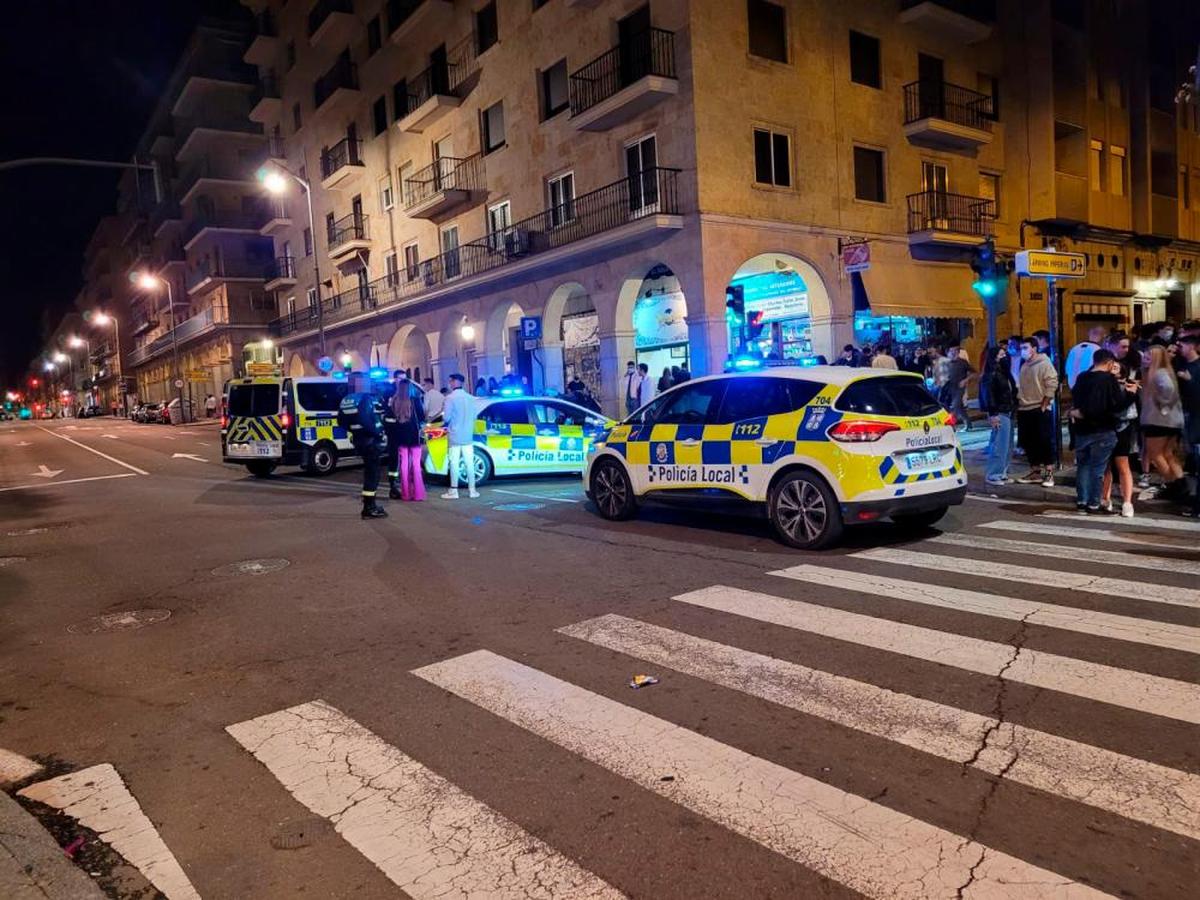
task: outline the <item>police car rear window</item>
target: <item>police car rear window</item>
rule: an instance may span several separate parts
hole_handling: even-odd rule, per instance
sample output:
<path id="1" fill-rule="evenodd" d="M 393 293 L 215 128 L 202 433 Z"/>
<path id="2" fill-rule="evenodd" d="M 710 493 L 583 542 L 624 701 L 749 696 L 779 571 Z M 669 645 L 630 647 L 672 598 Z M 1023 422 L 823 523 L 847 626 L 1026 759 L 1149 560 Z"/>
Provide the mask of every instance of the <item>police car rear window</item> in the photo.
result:
<path id="1" fill-rule="evenodd" d="M 254 384 L 252 385 L 234 385 L 230 387 L 228 406 L 228 415 L 236 417 L 261 417 L 279 414 L 279 386 L 275 384 Z"/>
<path id="2" fill-rule="evenodd" d="M 719 416 L 709 422 L 713 424 L 725 424 L 792 412 L 808 404 L 822 390 L 822 383 L 797 379 L 756 376 L 731 378 L 726 389 Z"/>
<path id="3" fill-rule="evenodd" d="M 906 376 L 884 376 L 857 381 L 847 386 L 835 402 L 835 408 L 846 412 L 907 417 L 932 415 L 940 410 L 941 406 L 929 392 L 919 378 Z"/>
<path id="4" fill-rule="evenodd" d="M 299 406 L 306 411 L 334 411 L 338 410 L 341 399 L 349 392 L 349 385 L 345 383 L 302 383 L 296 384 L 296 395 Z"/>

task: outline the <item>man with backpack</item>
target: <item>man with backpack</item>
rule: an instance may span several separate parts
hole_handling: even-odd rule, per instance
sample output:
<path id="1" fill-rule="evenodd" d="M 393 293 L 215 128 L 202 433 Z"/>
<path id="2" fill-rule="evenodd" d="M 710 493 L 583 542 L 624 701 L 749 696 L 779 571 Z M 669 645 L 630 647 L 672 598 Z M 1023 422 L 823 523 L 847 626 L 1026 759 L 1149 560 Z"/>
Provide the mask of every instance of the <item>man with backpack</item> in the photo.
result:
<path id="1" fill-rule="evenodd" d="M 1072 417 L 1075 443 L 1077 509 L 1082 513 L 1101 513 L 1101 487 L 1104 475 L 1117 442 L 1117 429 L 1120 415 L 1136 400 L 1136 386 L 1123 385 L 1117 380 L 1115 357 L 1107 349 L 1097 349 L 1093 354 L 1091 368 L 1078 376 L 1073 393 Z"/>

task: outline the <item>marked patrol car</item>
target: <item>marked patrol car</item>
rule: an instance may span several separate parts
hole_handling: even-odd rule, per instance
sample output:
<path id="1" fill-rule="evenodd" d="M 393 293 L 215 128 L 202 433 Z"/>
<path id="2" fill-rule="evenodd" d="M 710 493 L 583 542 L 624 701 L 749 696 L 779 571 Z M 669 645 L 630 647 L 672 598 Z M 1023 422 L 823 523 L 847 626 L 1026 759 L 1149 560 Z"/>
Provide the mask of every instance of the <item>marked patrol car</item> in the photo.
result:
<path id="1" fill-rule="evenodd" d="M 932 397 L 919 376 L 884 370 L 821 366 L 805 368 L 779 368 L 694 379 L 661 394 L 594 443 L 584 477 L 587 494 L 603 517 L 614 520 L 631 518 L 642 501 L 664 501 L 718 507 L 751 505 L 768 516 L 783 542 L 802 549 L 818 549 L 836 543 L 846 526 L 885 518 L 914 527 L 929 527 L 965 498 L 967 479 L 953 417 Z"/>
<path id="2" fill-rule="evenodd" d="M 221 424 L 223 458 L 226 463 L 243 464 L 254 476 L 267 477 L 278 465 L 299 465 L 315 475 L 326 475 L 334 471 L 339 458 L 356 455 L 346 430 L 337 425 L 337 412 L 340 401 L 350 390 L 346 381 L 329 377 L 298 377 L 256 376 L 230 380 L 224 387 L 224 413 Z"/>
<path id="3" fill-rule="evenodd" d="M 476 483 L 481 484 L 494 476 L 522 474 L 580 474 L 583 470 L 588 450 L 595 438 L 607 432 L 616 423 L 588 409 L 562 399 L 550 397 L 502 396 L 475 399 L 478 405 L 474 436 Z M 427 442 L 423 465 L 427 473 L 448 476 L 448 436 L 439 416 L 424 428 Z"/>

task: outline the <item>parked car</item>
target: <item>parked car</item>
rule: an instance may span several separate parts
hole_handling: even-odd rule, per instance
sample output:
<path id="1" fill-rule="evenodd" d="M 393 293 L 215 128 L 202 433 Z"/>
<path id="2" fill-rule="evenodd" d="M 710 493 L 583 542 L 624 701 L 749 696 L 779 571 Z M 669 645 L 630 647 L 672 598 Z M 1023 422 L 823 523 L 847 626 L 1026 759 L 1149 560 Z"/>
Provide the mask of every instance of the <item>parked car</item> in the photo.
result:
<path id="1" fill-rule="evenodd" d="M 95 404 L 81 408 L 78 417 L 81 418 L 88 418 L 101 416 L 105 414 L 105 409 Z"/>
<path id="2" fill-rule="evenodd" d="M 139 423 L 144 421 L 143 413 L 144 413 L 145 404 L 141 403 L 138 403 L 131 408 L 129 414 L 130 421 Z"/>
<path id="3" fill-rule="evenodd" d="M 135 421 L 142 423 L 153 424 L 161 424 L 164 420 L 164 416 L 166 413 L 166 404 L 159 402 L 149 402 L 142 405 L 136 409 L 137 417 Z"/>

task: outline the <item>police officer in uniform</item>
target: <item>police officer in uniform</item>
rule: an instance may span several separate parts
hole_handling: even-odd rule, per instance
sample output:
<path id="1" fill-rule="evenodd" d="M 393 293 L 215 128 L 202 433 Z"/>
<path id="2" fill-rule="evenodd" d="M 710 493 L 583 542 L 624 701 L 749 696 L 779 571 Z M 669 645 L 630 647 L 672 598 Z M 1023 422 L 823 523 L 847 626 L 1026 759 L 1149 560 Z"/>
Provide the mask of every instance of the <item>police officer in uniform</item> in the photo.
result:
<path id="1" fill-rule="evenodd" d="M 403 499 L 397 484 L 399 476 L 399 454 L 401 431 L 401 426 L 396 417 L 390 396 L 384 404 L 383 425 L 387 442 L 386 458 L 389 487 L 389 498 L 394 499 Z M 424 422 L 425 416 L 422 390 L 410 381 L 407 372 L 398 369 L 393 372 L 393 378 L 391 396 L 401 391 L 407 391 L 412 400 L 418 426 Z"/>
<path id="2" fill-rule="evenodd" d="M 356 451 L 363 461 L 362 510 L 361 515 L 363 519 L 387 517 L 387 512 L 377 504 L 376 497 L 380 479 L 380 463 L 385 450 L 385 434 L 383 422 L 384 406 L 383 398 L 372 390 L 372 386 L 364 374 L 357 373 L 351 376 L 351 391 L 340 402 L 338 419 L 341 426 L 347 430 Z"/>

